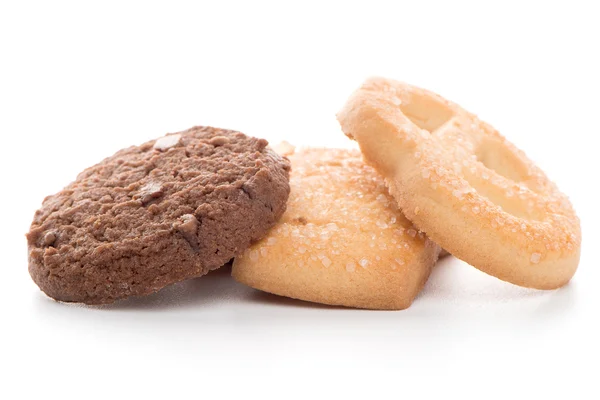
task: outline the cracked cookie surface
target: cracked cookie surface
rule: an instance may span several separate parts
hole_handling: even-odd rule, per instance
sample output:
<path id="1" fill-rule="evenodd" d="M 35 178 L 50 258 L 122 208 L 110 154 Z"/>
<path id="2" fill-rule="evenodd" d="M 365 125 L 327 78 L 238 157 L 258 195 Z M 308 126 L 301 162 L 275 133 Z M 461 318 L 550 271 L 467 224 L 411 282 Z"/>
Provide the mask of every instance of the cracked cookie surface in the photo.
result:
<path id="1" fill-rule="evenodd" d="M 208 127 L 196 127 L 123 150 L 79 174 L 76 180 L 57 194 L 47 197 L 35 215 L 28 235 L 29 272 L 35 282 L 47 295 L 61 301 L 103 304 L 127 297 L 150 294 L 170 284 L 189 278 L 201 276 L 221 266 L 263 237 L 284 212 L 289 192 L 289 161 L 269 149 L 266 140 L 249 137 L 239 132 Z"/>

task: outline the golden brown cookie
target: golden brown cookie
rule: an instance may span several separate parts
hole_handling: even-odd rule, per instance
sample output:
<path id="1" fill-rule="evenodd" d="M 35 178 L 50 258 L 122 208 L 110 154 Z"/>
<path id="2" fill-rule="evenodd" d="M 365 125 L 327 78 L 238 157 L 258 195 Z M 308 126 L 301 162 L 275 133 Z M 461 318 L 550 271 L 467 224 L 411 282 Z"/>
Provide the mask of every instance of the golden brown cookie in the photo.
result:
<path id="1" fill-rule="evenodd" d="M 521 286 L 543 289 L 553 289 L 566 284 L 576 271 L 579 261 L 581 241 L 580 223 L 568 199 L 533 162 L 489 125 L 455 104 L 431 92 L 396 81 L 373 77 L 365 83 L 350 98 L 338 116 L 344 133 L 358 142 L 366 161 L 387 179 L 392 194 L 407 217 L 450 253 L 489 274 Z"/>
<path id="2" fill-rule="evenodd" d="M 382 177 L 363 162 L 360 153 L 355 150 L 327 149 L 307 149 L 296 152 L 283 146 L 292 164 L 291 191 L 287 209 L 282 218 L 266 237 L 235 259 L 232 274 L 235 279 L 254 288 L 280 295 L 325 304 L 372 309 L 406 309 L 424 285 L 439 254 L 439 247 L 416 229 L 401 213 L 387 190 Z"/>

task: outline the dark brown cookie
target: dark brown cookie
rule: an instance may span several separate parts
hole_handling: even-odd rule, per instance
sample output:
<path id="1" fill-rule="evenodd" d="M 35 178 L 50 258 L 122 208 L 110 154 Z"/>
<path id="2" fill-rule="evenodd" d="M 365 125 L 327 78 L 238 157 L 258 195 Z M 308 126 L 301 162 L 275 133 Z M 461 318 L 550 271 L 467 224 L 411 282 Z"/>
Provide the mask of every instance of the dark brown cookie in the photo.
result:
<path id="1" fill-rule="evenodd" d="M 82 172 L 75 181 L 60 192 L 45 199 L 41 209 L 37 211 L 27 237 L 29 249 L 29 271 L 36 284 L 49 296 L 61 301 L 103 304 L 127 297 L 150 294 L 170 284 L 189 278 L 201 276 L 221 266 L 266 234 L 284 212 L 289 192 L 289 162 L 269 149 L 265 140 L 250 137 L 238 132 L 207 127 L 195 128 L 122 150 L 98 164 Z"/>

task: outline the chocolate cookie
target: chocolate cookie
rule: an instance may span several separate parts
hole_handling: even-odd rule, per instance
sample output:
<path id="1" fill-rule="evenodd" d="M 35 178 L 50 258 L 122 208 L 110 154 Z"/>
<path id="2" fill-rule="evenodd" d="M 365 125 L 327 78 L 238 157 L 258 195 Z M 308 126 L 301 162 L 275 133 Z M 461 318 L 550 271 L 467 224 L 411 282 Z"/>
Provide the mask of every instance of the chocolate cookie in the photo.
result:
<path id="1" fill-rule="evenodd" d="M 238 132 L 207 127 L 194 128 L 123 150 L 81 173 L 76 180 L 60 192 L 45 199 L 41 209 L 37 211 L 27 237 L 29 252 L 29 271 L 34 281 L 47 295 L 61 301 L 103 304 L 127 297 L 150 294 L 170 284 L 189 278 L 201 276 L 221 266 L 263 237 L 285 211 L 289 190 L 289 162 L 268 148 L 266 140 L 249 137 Z"/>

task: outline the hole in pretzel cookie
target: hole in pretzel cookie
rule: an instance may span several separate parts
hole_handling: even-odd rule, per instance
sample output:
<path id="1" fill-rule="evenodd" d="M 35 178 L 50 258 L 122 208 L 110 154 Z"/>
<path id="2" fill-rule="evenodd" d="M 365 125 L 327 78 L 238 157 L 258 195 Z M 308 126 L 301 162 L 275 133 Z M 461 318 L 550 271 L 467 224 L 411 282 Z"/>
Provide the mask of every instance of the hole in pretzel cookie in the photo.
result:
<path id="1" fill-rule="evenodd" d="M 471 179 L 467 179 L 472 187 L 481 195 L 489 199 L 490 201 L 499 206 L 506 212 L 518 218 L 537 220 L 541 219 L 542 217 L 536 210 L 532 209 L 521 199 L 517 197 L 507 198 L 505 192 L 499 190 L 493 186 L 480 184 L 480 182 Z"/>
<path id="2" fill-rule="evenodd" d="M 486 169 L 491 170 L 511 181 L 515 183 L 523 183 L 527 178 L 527 167 L 517 155 L 501 141 L 495 138 L 485 138 L 476 151 L 476 156 Z M 530 207 L 525 200 L 516 195 L 516 193 L 508 194 L 513 189 L 505 189 L 492 185 L 484 184 L 479 179 L 467 179 L 474 189 L 507 212 L 518 218 L 540 220 L 544 216 L 534 208 Z"/>
<path id="3" fill-rule="evenodd" d="M 483 143 L 480 145 L 476 154 L 477 159 L 486 167 L 491 170 L 492 170 L 508 179 L 518 182 L 524 181 L 527 177 L 527 169 L 523 162 L 509 149 L 502 143 L 499 140 L 495 139 L 485 139 Z"/>
<path id="4" fill-rule="evenodd" d="M 433 132 L 446 123 L 453 115 L 452 110 L 444 104 L 436 99 L 428 96 L 412 94 L 410 101 L 405 104 L 401 103 L 400 108 L 405 116 L 409 118 L 412 122 L 420 128 L 428 131 Z"/>

